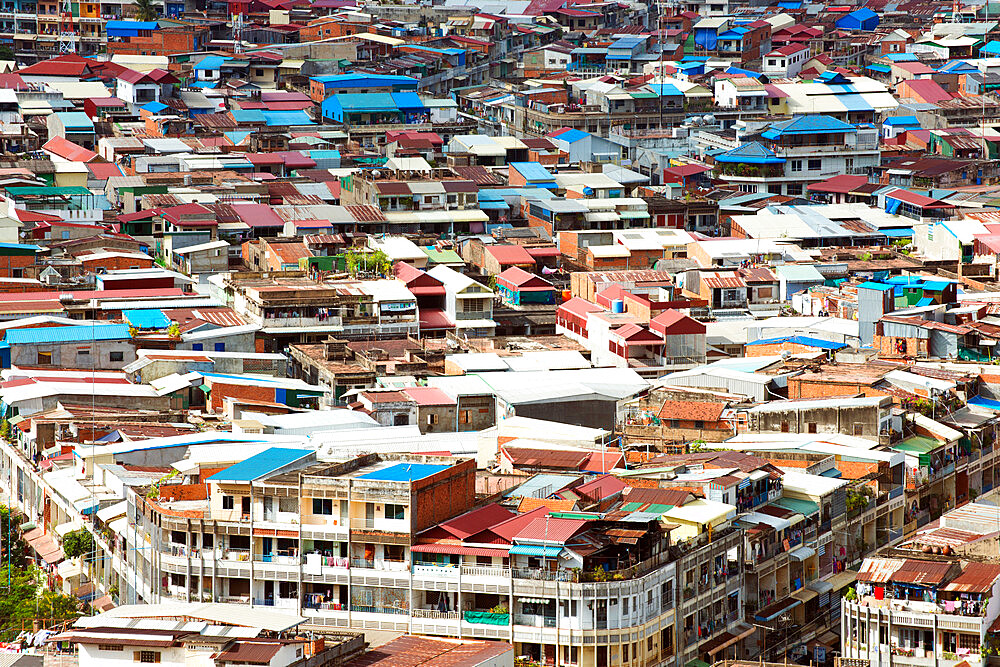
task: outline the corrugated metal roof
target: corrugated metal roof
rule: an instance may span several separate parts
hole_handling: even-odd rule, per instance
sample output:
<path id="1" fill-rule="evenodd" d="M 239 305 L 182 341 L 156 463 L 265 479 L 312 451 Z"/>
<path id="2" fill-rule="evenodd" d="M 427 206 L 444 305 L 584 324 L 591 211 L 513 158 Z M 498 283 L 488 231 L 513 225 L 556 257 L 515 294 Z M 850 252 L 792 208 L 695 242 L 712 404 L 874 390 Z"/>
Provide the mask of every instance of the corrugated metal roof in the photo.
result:
<path id="1" fill-rule="evenodd" d="M 308 450 L 279 448 L 273 447 L 225 469 L 208 477 L 206 481 L 225 482 L 248 482 L 253 481 L 272 473 L 313 453 Z"/>
<path id="2" fill-rule="evenodd" d="M 5 339 L 8 344 L 15 345 L 86 342 L 104 340 L 126 340 L 131 338 L 128 325 L 122 324 L 98 324 L 94 325 L 82 325 L 8 330 Z"/>
<path id="3" fill-rule="evenodd" d="M 908 559 L 889 577 L 892 582 L 928 585 L 937 585 L 944 581 L 953 566 L 951 562 L 938 562 Z"/>
<path id="4" fill-rule="evenodd" d="M 969 593 L 983 593 L 991 591 L 994 582 L 1000 574 L 1000 565 L 988 563 L 969 562 L 965 567 L 960 575 L 944 586 L 942 590 Z"/>
<path id="5" fill-rule="evenodd" d="M 903 565 L 903 561 L 898 559 L 876 558 L 865 558 L 857 575 L 857 581 L 876 583 L 885 583 L 889 582 L 893 574 Z"/>

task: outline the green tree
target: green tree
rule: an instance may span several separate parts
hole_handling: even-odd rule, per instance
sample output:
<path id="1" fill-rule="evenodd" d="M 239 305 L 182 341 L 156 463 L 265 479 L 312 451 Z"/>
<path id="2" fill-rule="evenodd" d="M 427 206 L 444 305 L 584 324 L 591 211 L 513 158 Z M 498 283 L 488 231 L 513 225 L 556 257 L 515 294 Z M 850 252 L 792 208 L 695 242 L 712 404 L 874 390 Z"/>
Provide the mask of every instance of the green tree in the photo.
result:
<path id="1" fill-rule="evenodd" d="M 135 18 L 139 21 L 153 21 L 157 19 L 158 15 L 157 8 L 152 2 L 152 0 L 136 0 L 133 4 L 135 11 Z"/>
<path id="2" fill-rule="evenodd" d="M 77 599 L 54 592 L 44 590 L 44 578 L 40 570 L 33 567 L 29 569 L 9 569 L 5 567 L 0 568 L 0 579 L 11 582 L 9 586 L 0 586 L 0 635 L 9 640 L 14 638 L 21 629 L 30 627 L 36 619 L 55 619 L 60 620 L 76 618 L 80 613 L 80 604 Z"/>
<path id="3" fill-rule="evenodd" d="M 0 568 L 9 565 L 15 568 L 23 568 L 26 563 L 27 546 L 22 537 L 20 526 L 23 521 L 23 517 L 6 506 L 0 504 Z"/>
<path id="4" fill-rule="evenodd" d="M 85 529 L 81 529 L 67 533 L 64 537 L 63 542 L 63 552 L 67 557 L 72 558 L 79 556 L 89 556 L 93 553 L 95 545 L 92 535 Z"/>

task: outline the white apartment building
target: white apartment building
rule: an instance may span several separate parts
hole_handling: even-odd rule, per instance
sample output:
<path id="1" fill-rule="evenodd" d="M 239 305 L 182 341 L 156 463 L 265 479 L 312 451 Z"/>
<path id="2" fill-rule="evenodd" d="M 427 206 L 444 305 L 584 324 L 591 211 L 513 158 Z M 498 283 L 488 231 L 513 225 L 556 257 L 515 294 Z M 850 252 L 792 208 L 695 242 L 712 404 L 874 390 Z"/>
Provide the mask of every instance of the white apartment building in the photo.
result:
<path id="1" fill-rule="evenodd" d="M 742 136 L 738 146 L 715 157 L 717 176 L 742 191 L 800 196 L 807 195 L 807 185 L 841 174 L 867 174 L 879 164 L 880 157 L 878 129 L 873 126 L 865 125 L 855 126 L 828 116 L 799 116 L 790 120 L 772 124 L 764 131 Z"/>

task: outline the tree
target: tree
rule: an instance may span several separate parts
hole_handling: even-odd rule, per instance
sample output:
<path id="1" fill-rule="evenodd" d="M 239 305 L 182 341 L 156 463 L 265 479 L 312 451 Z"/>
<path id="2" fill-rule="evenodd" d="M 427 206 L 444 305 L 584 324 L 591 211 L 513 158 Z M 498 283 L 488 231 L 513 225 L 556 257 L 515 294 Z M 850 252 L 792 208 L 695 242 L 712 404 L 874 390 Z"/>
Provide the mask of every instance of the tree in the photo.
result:
<path id="1" fill-rule="evenodd" d="M 0 587 L 0 633 L 8 640 L 13 639 L 22 628 L 31 627 L 33 621 L 40 619 L 55 619 L 60 620 L 74 618 L 79 615 L 79 600 L 51 591 L 43 590 L 44 578 L 38 568 L 24 569 L 9 569 L 4 566 L 0 571 L 0 577 L 5 582 L 9 580 L 11 585 Z"/>
<path id="2" fill-rule="evenodd" d="M 26 561 L 27 546 L 23 539 L 20 526 L 24 518 L 6 506 L 0 504 L 0 560 L 0 567 L 5 567 L 9 565 L 15 568 L 24 568 Z"/>
<path id="3" fill-rule="evenodd" d="M 153 21 L 157 19 L 158 15 L 157 8 L 152 2 L 152 0 L 136 0 L 133 4 L 135 11 L 135 16 L 138 21 Z"/>
<path id="4" fill-rule="evenodd" d="M 68 533 L 64 536 L 62 547 L 64 554 L 69 558 L 73 558 L 79 556 L 89 556 L 93 553 L 95 544 L 92 535 L 85 529 L 82 528 Z"/>

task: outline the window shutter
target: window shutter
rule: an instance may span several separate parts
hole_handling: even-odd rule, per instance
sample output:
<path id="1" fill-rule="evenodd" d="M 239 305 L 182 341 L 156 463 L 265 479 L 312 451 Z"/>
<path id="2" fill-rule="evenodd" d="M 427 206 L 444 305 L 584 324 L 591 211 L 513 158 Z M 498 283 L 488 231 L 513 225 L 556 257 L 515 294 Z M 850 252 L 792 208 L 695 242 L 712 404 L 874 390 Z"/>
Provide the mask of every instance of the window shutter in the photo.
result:
<path id="1" fill-rule="evenodd" d="M 141 652 L 139 651 L 134 651 L 134 662 L 139 664 L 140 660 Z"/>
<path id="2" fill-rule="evenodd" d="M 154 663 L 160 663 L 161 657 L 161 656 L 160 652 L 155 652 L 154 655 Z"/>

